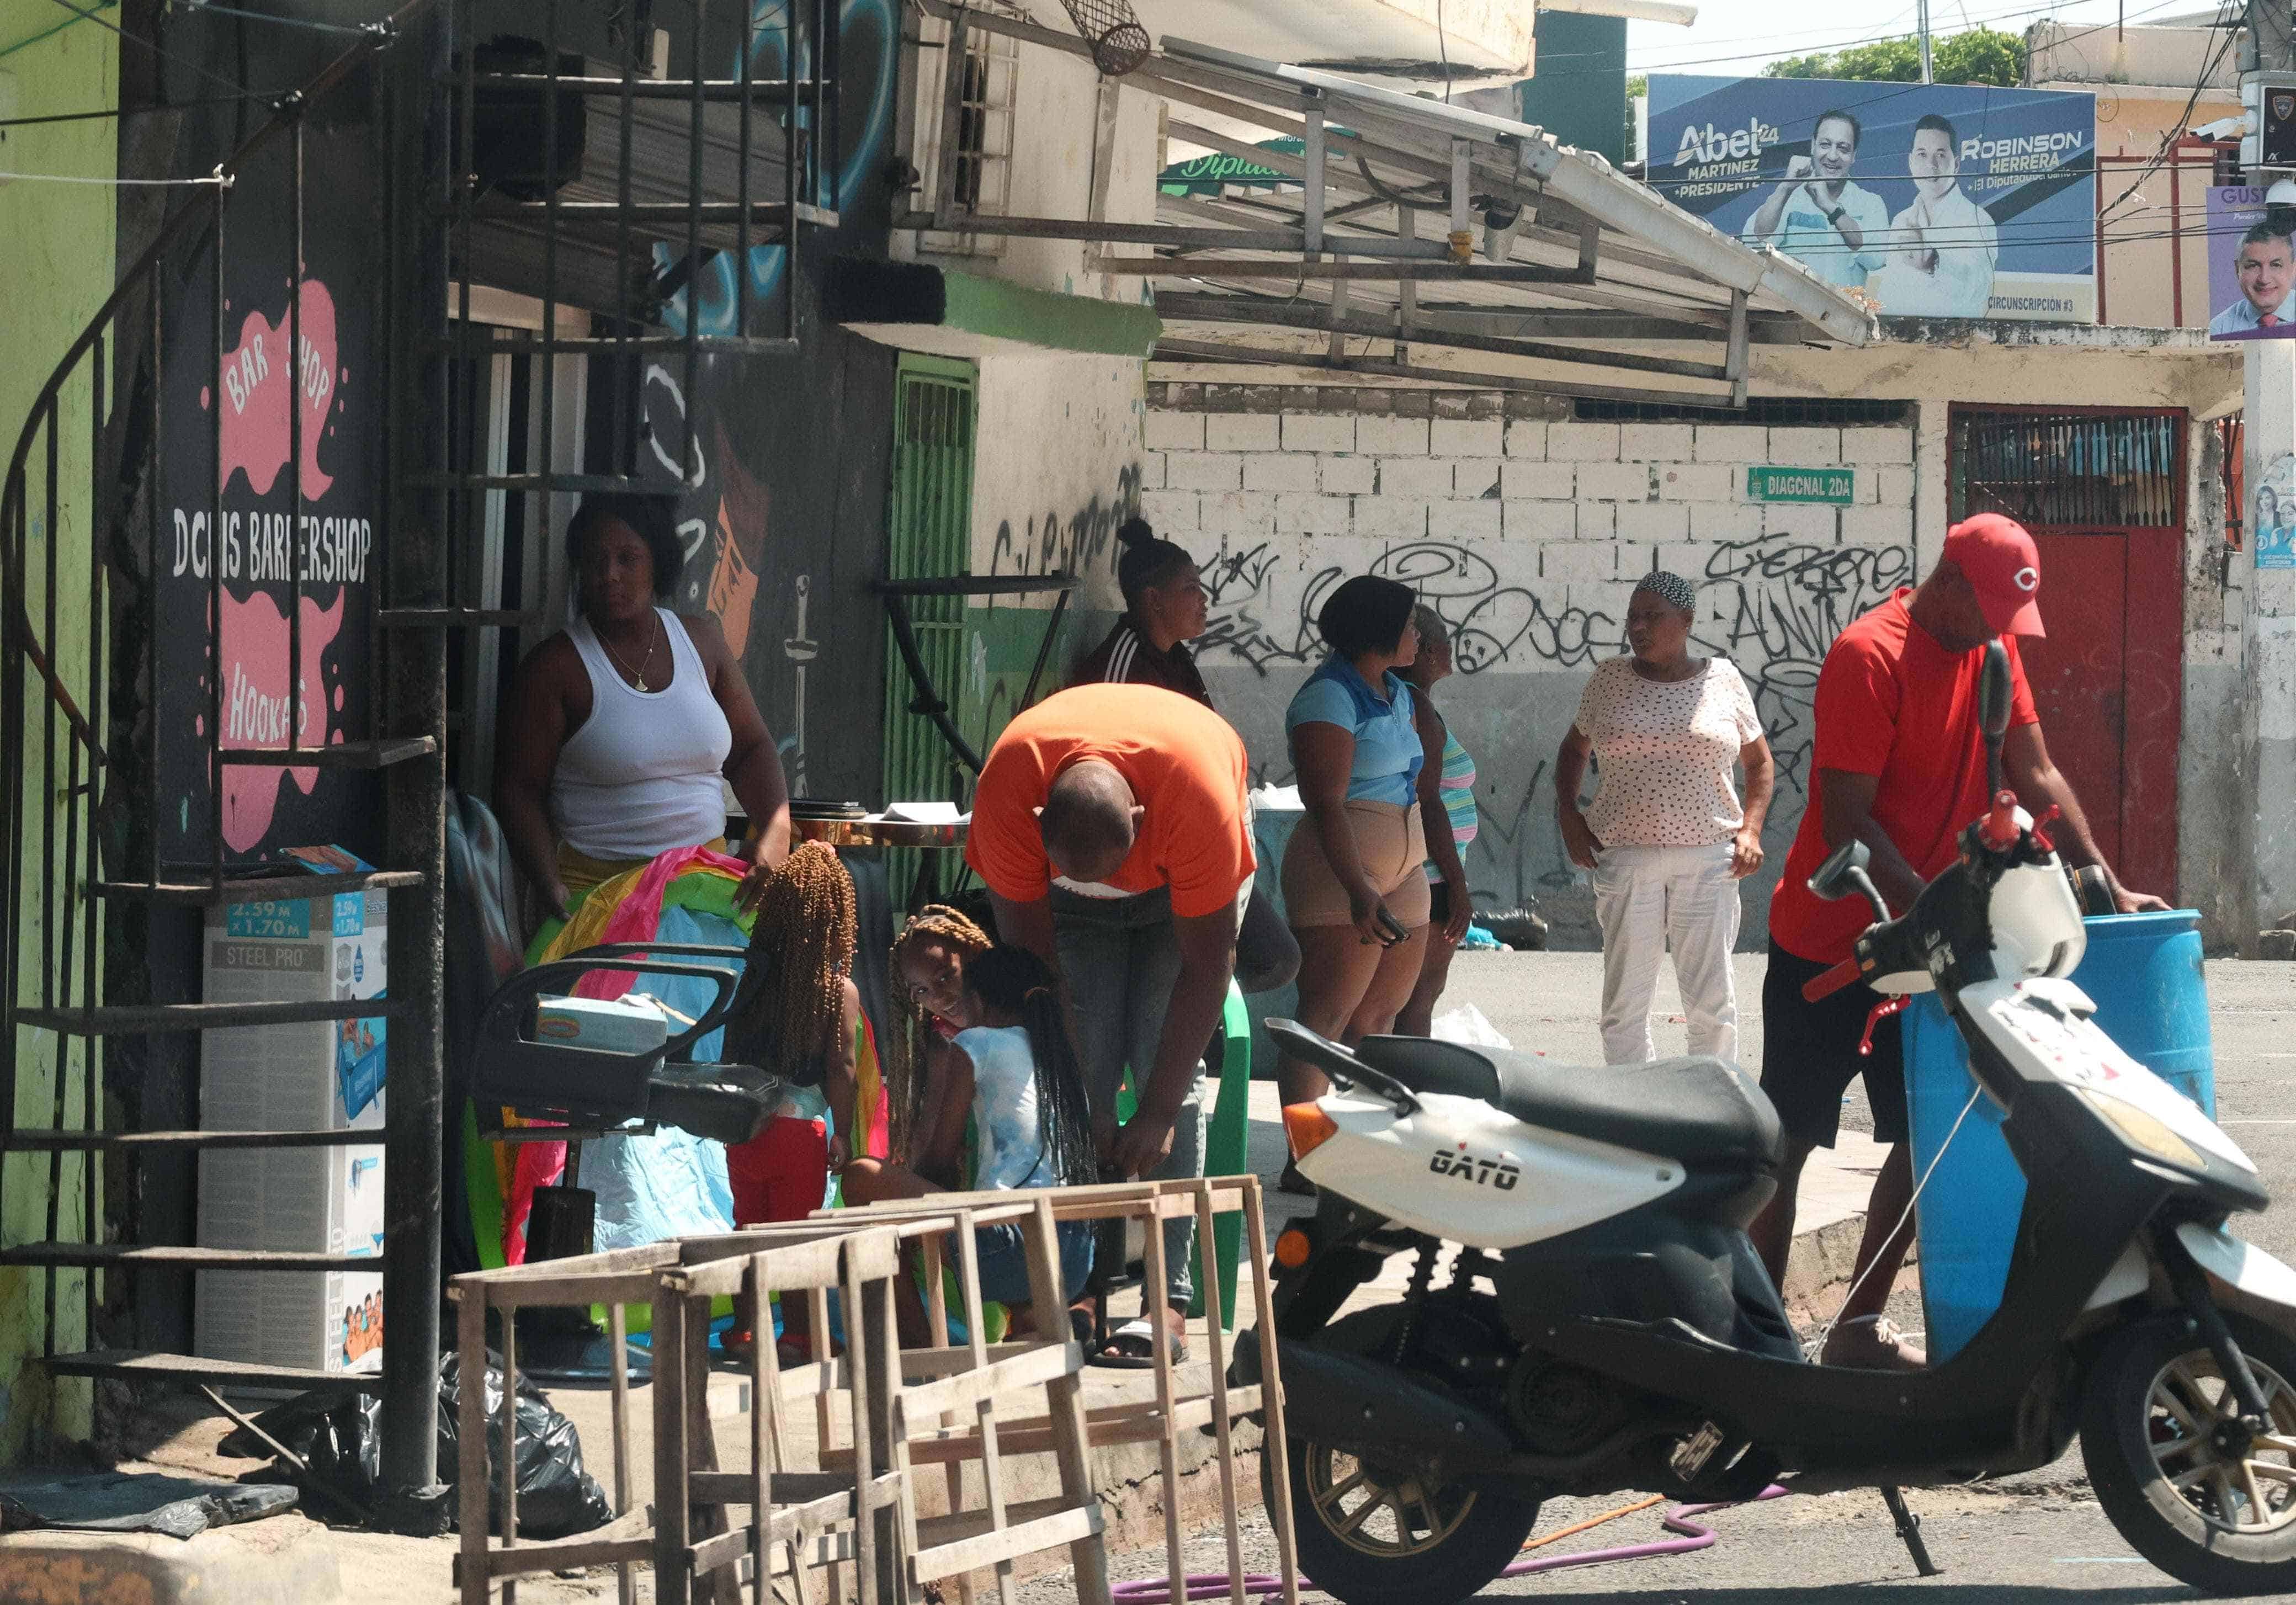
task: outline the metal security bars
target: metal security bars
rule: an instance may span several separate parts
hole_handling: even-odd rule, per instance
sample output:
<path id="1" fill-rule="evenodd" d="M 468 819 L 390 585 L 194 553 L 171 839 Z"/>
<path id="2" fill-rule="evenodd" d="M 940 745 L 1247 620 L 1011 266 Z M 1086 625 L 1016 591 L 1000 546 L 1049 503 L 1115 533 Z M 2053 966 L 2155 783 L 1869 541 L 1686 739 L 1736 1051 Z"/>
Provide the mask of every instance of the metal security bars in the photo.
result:
<path id="1" fill-rule="evenodd" d="M 951 579 L 969 574 L 975 379 L 971 363 L 904 354 L 898 379 L 887 574 L 891 582 Z M 914 708 L 915 692 L 896 642 L 889 643 L 884 748 L 885 793 L 889 801 L 958 797 L 964 782 L 959 762 L 926 711 Z M 944 699 L 954 699 L 963 680 L 966 599 L 963 594 L 917 595 L 907 602 L 906 618 L 931 684 Z"/>
<path id="2" fill-rule="evenodd" d="M 444 1042 L 440 992 L 449 629 L 496 630 L 537 622 L 535 586 L 501 606 L 503 497 L 662 487 L 649 464 L 694 460 L 693 417 L 667 424 L 644 407 L 648 381 L 679 373 L 691 397 L 705 356 L 792 353 L 805 304 L 788 273 L 775 305 L 751 292 L 750 254 L 837 220 L 839 47 L 830 0 L 798 0 L 758 27 L 747 7 L 674 0 L 636 10 L 671 26 L 619 30 L 600 8 L 475 0 L 406 0 L 291 92 L 118 273 L 118 286 L 67 348 L 13 436 L 0 493 L 0 759 L 15 772 L 0 801 L 0 1091 L 12 1110 L 0 1163 L 47 1167 L 45 1231 L 0 1253 L 45 1281 L 39 1351 L 52 1375 L 246 1386 L 376 1388 L 377 1379 L 105 1347 L 108 1308 L 127 1318 L 161 1283 L 113 1280 L 225 1268 L 293 1274 L 381 1269 L 390 1320 L 382 1357 L 384 1520 L 417 1528 L 444 1519 L 434 1467 Z M 222 1150 L 372 1144 L 375 1132 L 161 1129 L 138 1123 L 146 1081 L 105 1086 L 115 1058 L 145 1065 L 216 1028 L 387 1019 L 384 1255 L 198 1248 L 146 1234 L 149 1165 Z M 199 962 L 146 962 L 202 912 L 279 898 L 390 892 L 389 999 L 250 1003 L 199 1001 Z M 314 591 L 340 577 L 311 462 L 337 384 L 353 372 L 379 412 L 357 425 L 375 515 L 357 535 L 369 582 L 327 625 L 373 711 L 356 723 L 318 687 Z M 299 874 L 284 890 L 266 831 L 233 812 L 250 774 L 308 790 L 360 770 L 381 779 L 382 867 Z M 307 302 L 306 212 L 324 204 L 372 253 L 355 306 Z M 488 444 L 490 385 L 504 353 L 530 364 L 536 449 L 511 461 Z M 277 684 L 226 681 L 226 637 L 276 609 Z M 559 357 L 591 364 L 590 448 L 557 432 Z M 225 414 L 276 404 L 279 464 L 250 464 Z M 306 143 L 351 126 L 374 157 L 358 186 Z M 705 328 L 695 284 L 736 260 L 723 329 Z M 541 307 L 530 327 L 486 327 L 507 291 Z M 365 337 L 356 354 L 332 351 L 337 310 Z M 244 287 L 287 285 L 275 323 Z M 107 1229 L 103 1157 L 127 1182 Z M 188 1099 L 158 1126 L 197 1127 L 196 1096 Z"/>
<path id="3" fill-rule="evenodd" d="M 2096 528 L 2182 528 L 2184 524 L 2185 415 L 2180 410 L 1998 409 L 1957 405 L 1951 411 L 1948 443 L 1948 512 L 1955 520 L 1981 512 L 2001 512 L 2036 530 Z"/>

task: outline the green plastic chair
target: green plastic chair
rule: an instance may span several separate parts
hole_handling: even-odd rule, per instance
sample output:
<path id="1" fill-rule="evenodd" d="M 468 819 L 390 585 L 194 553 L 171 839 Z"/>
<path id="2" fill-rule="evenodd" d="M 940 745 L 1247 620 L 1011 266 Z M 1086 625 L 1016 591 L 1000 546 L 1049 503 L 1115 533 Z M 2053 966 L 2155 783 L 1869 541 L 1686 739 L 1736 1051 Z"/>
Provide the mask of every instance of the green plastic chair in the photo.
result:
<path id="1" fill-rule="evenodd" d="M 1243 1174 L 1247 1167 L 1251 1026 L 1244 995 L 1232 980 L 1223 1014 L 1224 1053 L 1216 1101 L 1208 1125 L 1204 1154 L 1204 1174 L 1215 1176 Z M 1222 1273 L 1219 1281 L 1222 1327 L 1233 1331 L 1243 1223 L 1240 1213 L 1216 1216 L 1212 1256 Z M 1204 1315 L 1206 1289 L 1211 1279 L 1205 1268 L 1203 1246 L 1200 1237 L 1196 1252 L 1195 1298 L 1188 1314 L 1193 1319 Z M 1118 1096 L 1119 1120 L 1128 1120 L 1137 1106 L 1129 1071 Z"/>

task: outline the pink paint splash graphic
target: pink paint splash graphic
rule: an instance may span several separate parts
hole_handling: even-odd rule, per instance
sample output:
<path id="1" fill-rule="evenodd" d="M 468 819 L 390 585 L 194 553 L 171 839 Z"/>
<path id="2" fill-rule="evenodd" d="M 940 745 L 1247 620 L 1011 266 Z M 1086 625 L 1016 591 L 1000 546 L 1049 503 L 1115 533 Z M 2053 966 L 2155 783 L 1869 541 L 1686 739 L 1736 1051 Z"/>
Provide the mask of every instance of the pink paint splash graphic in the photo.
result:
<path id="1" fill-rule="evenodd" d="M 288 672 L 291 633 L 280 602 L 261 591 L 242 602 L 225 593 L 222 634 L 223 689 L 220 746 L 225 749 L 279 749 L 287 747 L 291 710 Z M 316 767 L 231 766 L 224 768 L 223 834 L 228 847 L 242 853 L 258 847 L 270 829 L 283 779 L 291 778 L 307 797 L 316 788 Z M 344 740 L 331 716 L 331 699 L 323 682 L 324 653 L 337 635 L 344 616 L 344 596 L 340 591 L 324 610 L 307 596 L 301 602 L 301 746 L 332 744 Z"/>
<path id="2" fill-rule="evenodd" d="M 250 313 L 242 323 L 238 345 L 225 354 L 219 377 L 223 406 L 223 474 L 226 486 L 234 470 L 242 472 L 254 493 L 267 494 L 287 465 L 291 446 L 290 387 L 302 407 L 302 494 L 309 500 L 325 494 L 332 480 L 319 466 L 318 449 L 334 399 L 338 370 L 336 316 L 331 293 L 321 281 L 305 280 L 299 291 L 301 351 L 299 361 L 289 361 L 291 321 L 285 308 L 275 325 L 258 313 Z M 202 392 L 202 407 L 211 404 L 211 393 Z"/>

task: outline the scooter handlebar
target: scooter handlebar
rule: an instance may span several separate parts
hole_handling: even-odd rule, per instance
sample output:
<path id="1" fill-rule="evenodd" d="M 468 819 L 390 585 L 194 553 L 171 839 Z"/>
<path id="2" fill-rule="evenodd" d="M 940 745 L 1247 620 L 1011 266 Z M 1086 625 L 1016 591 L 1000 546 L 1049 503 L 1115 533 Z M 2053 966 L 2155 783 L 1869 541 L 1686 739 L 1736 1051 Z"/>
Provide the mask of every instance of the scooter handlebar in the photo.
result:
<path id="1" fill-rule="evenodd" d="M 1805 1001 L 1815 1003 L 1857 982 L 1863 972 L 1858 960 L 1854 956 L 1841 962 L 1804 985 L 1801 990 Z"/>

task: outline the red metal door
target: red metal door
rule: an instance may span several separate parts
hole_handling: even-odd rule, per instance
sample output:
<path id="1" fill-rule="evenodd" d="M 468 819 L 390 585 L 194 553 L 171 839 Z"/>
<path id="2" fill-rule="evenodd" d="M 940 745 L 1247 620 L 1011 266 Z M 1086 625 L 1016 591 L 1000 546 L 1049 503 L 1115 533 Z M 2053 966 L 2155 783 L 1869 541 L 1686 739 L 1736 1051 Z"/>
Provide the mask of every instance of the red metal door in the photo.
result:
<path id="1" fill-rule="evenodd" d="M 2035 533 L 2044 577 L 2042 603 L 2048 637 L 2021 644 L 2051 757 L 2079 799 L 2098 847 L 2127 885 L 2174 898 L 2177 856 L 2177 762 L 2181 718 L 2181 577 L 2179 541 L 2174 530 Z"/>

